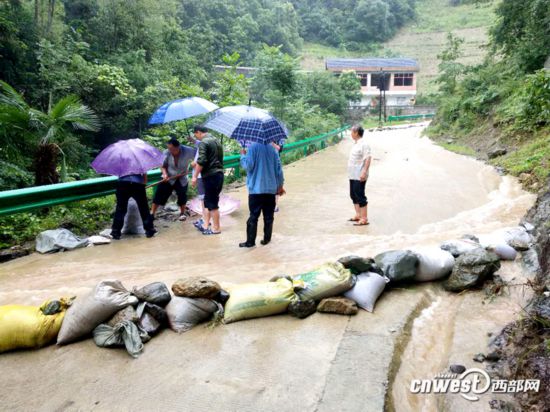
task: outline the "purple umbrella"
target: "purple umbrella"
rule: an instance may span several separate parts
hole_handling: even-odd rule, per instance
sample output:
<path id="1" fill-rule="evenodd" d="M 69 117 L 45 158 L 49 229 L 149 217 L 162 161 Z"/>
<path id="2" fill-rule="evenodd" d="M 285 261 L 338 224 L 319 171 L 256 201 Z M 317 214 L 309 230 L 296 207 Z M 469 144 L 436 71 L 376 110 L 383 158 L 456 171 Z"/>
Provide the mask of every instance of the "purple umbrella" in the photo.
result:
<path id="1" fill-rule="evenodd" d="M 130 139 L 128 140 L 122 140 L 108 146 L 95 158 L 91 165 L 97 173 L 113 175 L 120 177 L 135 174 L 143 174 L 150 170 L 161 166 L 164 159 L 163 153 L 140 139 Z"/>

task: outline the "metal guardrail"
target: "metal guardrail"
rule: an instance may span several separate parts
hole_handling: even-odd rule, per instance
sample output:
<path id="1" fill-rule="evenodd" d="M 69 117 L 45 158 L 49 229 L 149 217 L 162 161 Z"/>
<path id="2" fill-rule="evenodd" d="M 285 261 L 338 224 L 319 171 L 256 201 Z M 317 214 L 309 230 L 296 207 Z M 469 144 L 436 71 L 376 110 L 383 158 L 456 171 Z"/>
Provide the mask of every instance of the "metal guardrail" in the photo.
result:
<path id="1" fill-rule="evenodd" d="M 78 201 L 110 195 L 115 193 L 117 178 L 110 176 L 50 185 L 31 187 L 0 192 L 0 216 L 13 214 Z M 324 148 L 328 139 L 336 135 L 340 135 L 350 127 L 346 125 L 338 129 L 300 141 L 287 144 L 283 148 L 283 153 L 300 149 L 304 149 L 304 155 L 308 155 L 308 148 L 319 145 Z M 234 169 L 235 177 L 240 177 L 240 154 L 224 156 L 224 169 Z M 161 178 L 161 172 L 159 168 L 148 173 L 148 183 L 158 182 Z"/>
<path id="2" fill-rule="evenodd" d="M 388 121 L 391 123 L 393 121 L 405 120 L 416 119 L 432 118 L 436 115 L 433 113 L 428 113 L 426 114 L 421 114 L 401 115 L 392 115 L 388 116 Z"/>

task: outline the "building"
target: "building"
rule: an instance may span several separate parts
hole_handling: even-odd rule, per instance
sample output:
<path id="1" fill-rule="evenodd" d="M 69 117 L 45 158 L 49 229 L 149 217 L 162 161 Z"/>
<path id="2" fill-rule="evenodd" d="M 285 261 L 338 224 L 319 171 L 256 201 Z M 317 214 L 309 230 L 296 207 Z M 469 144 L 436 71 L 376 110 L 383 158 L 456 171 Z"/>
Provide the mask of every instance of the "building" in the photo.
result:
<path id="1" fill-rule="evenodd" d="M 379 99 L 381 90 L 385 90 L 386 105 L 391 106 L 409 106 L 414 105 L 416 94 L 416 80 L 419 66 L 416 60 L 405 58 L 336 58 L 332 59 L 327 59 L 325 65 L 327 70 L 338 75 L 347 71 L 355 71 L 360 79 L 363 98 L 360 105 L 367 106 L 377 106 Z"/>

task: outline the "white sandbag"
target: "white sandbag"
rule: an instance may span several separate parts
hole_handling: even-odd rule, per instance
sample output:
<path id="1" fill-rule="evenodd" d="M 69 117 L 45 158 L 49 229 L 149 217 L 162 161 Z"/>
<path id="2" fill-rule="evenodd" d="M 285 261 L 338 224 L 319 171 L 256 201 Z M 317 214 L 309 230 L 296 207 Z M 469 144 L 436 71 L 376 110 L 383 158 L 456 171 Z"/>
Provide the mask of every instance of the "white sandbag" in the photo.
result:
<path id="1" fill-rule="evenodd" d="M 70 250 L 86 246 L 88 243 L 88 239 L 84 238 L 85 239 L 80 238 L 67 229 L 57 229 L 53 230 L 42 231 L 36 238 L 36 250 L 40 253 L 48 253 L 66 250 Z"/>
<path id="2" fill-rule="evenodd" d="M 199 323 L 208 320 L 212 315 L 214 313 L 220 309 L 217 303 L 211 299 L 201 298 L 194 298 L 174 296 L 167 305 L 165 309 L 168 317 L 168 321 L 171 329 L 179 333 L 187 331 Z"/>
<path id="3" fill-rule="evenodd" d="M 507 243 L 512 247 L 517 250 L 524 251 L 529 249 L 531 245 L 532 241 L 531 235 L 527 231 L 523 226 L 514 227 L 503 229 L 503 235 Z"/>
<path id="4" fill-rule="evenodd" d="M 389 280 L 388 278 L 373 272 L 368 272 L 357 275 L 355 286 L 351 289 L 344 293 L 344 296 L 356 302 L 358 306 L 372 313 L 375 304 L 377 300 L 382 293 Z"/>
<path id="5" fill-rule="evenodd" d="M 97 284 L 95 288 L 88 294 L 82 297 L 77 297 L 73 304 L 68 309 L 57 338 L 57 344 L 65 344 L 73 342 L 89 334 L 100 324 L 106 321 L 122 308 L 138 303 L 138 299 L 130 294 L 125 288 L 119 280 L 104 280 Z"/>
<path id="6" fill-rule="evenodd" d="M 129 234 L 140 235 L 145 234 L 145 231 L 139 210 L 137 204 L 133 198 L 130 198 L 128 202 L 128 206 L 126 215 L 124 220 L 124 224 L 122 230 L 122 234 Z"/>
<path id="7" fill-rule="evenodd" d="M 109 237 L 94 235 L 88 238 L 89 243 L 92 245 L 102 245 L 111 243 L 111 239 Z"/>
<path id="8" fill-rule="evenodd" d="M 443 278 L 449 275 L 452 271 L 455 260 L 452 254 L 439 248 L 433 247 L 435 248 L 429 248 L 414 250 L 419 260 L 419 264 L 415 278 L 416 281 L 431 281 Z"/>
<path id="9" fill-rule="evenodd" d="M 501 244 L 491 245 L 486 248 L 486 249 L 496 254 L 500 259 L 505 260 L 515 260 L 517 256 L 518 252 L 512 247 L 505 243 L 499 243 Z"/>

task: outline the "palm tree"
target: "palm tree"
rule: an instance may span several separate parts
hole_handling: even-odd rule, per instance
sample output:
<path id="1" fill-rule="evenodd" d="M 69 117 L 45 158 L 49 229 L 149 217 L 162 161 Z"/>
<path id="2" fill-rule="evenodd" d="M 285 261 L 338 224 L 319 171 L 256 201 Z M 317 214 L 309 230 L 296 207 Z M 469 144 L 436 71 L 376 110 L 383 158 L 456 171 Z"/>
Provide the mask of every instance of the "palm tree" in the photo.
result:
<path id="1" fill-rule="evenodd" d="M 58 163 L 61 154 L 61 163 L 62 181 L 66 179 L 66 160 L 78 158 L 84 151 L 84 147 L 74 133 L 75 130 L 94 131 L 99 130 L 99 119 L 89 107 L 83 104 L 77 96 L 70 95 L 61 99 L 46 112 L 39 111 L 30 107 L 19 93 L 5 82 L 0 81 L 0 128 L 4 127 L 6 140 L 16 146 L 22 145 L 17 139 L 23 139 L 25 144 L 30 144 L 35 150 L 33 166 L 36 185 L 59 183 Z"/>

